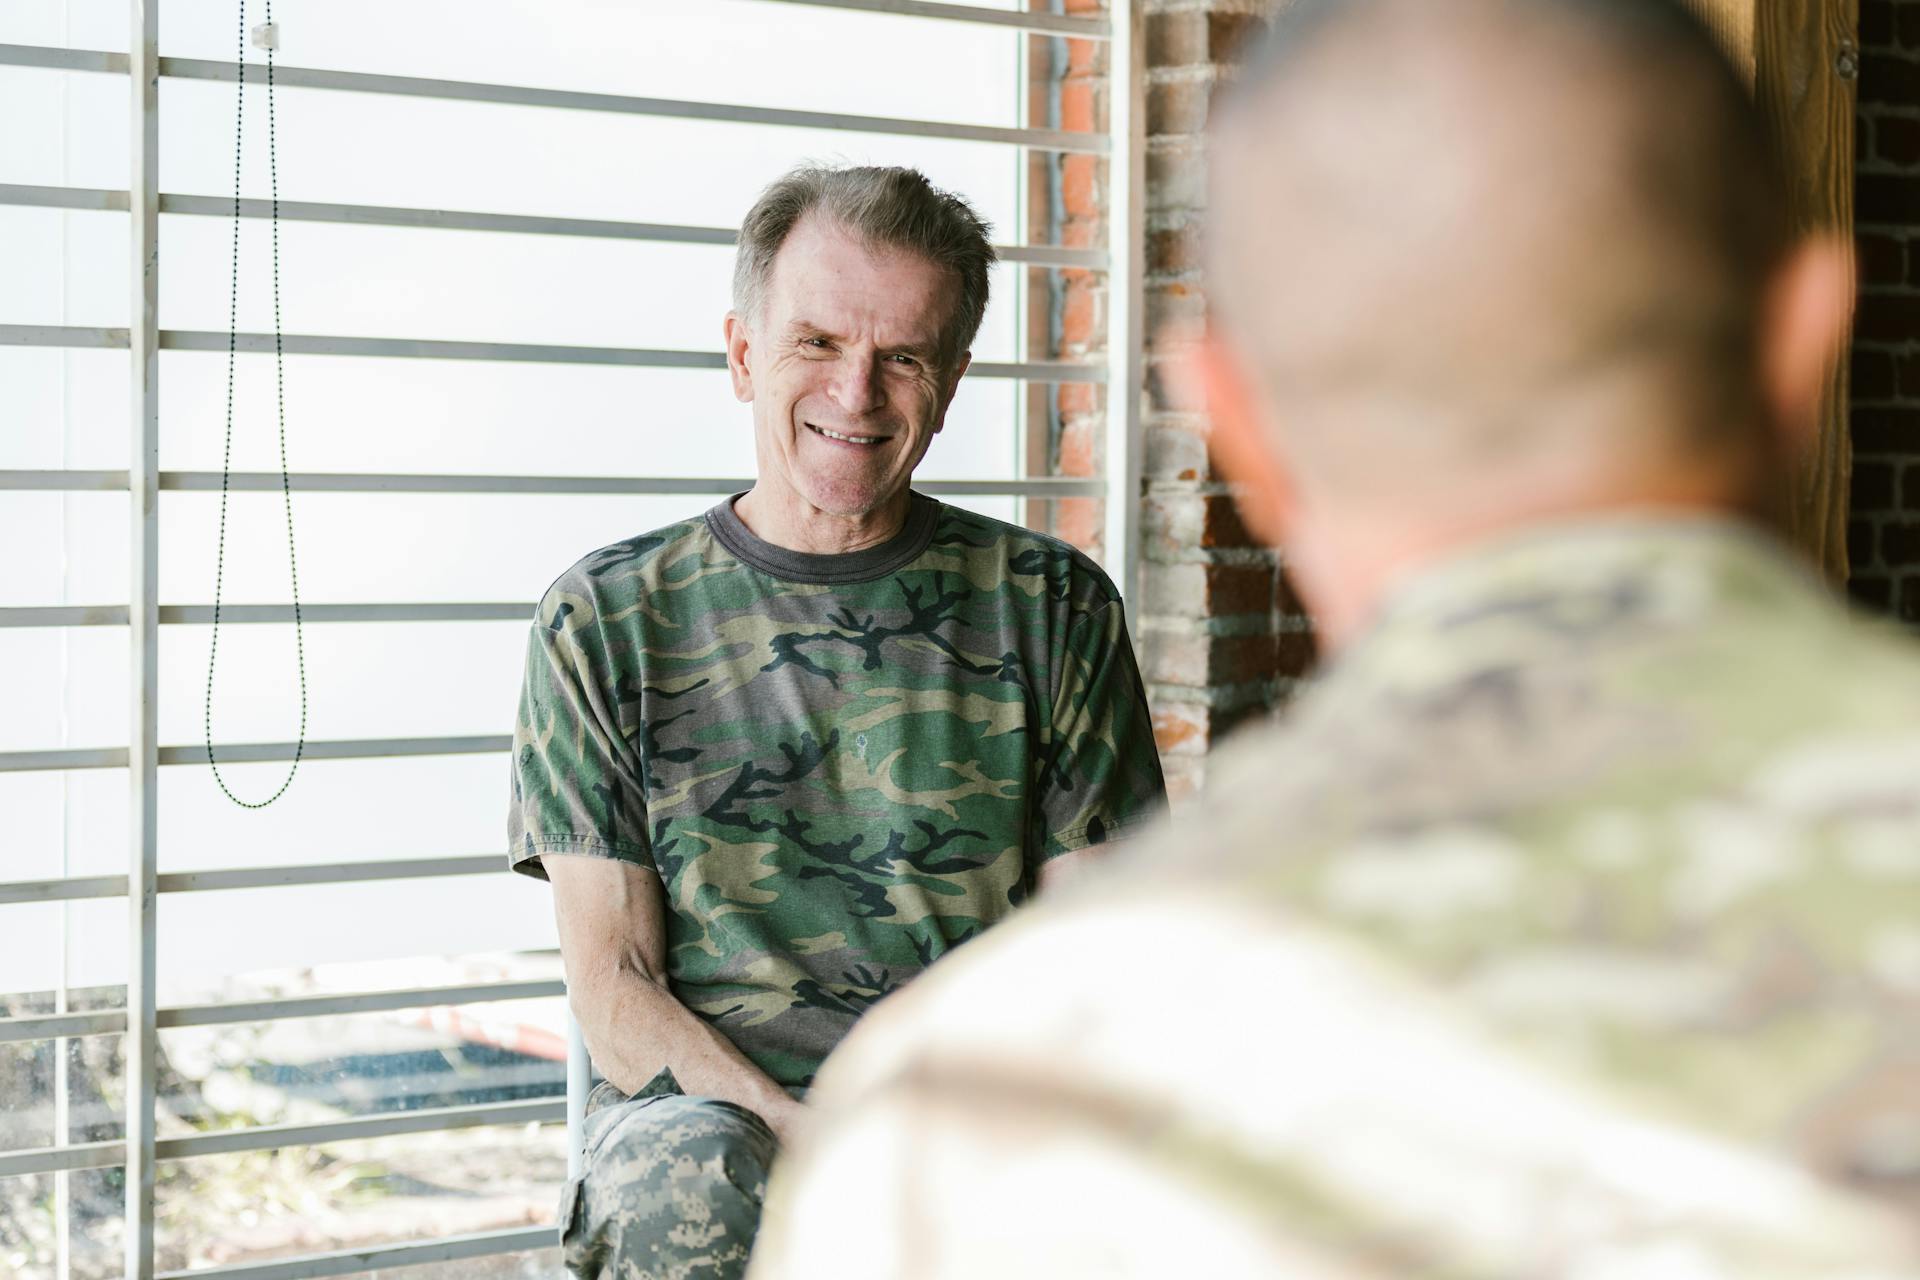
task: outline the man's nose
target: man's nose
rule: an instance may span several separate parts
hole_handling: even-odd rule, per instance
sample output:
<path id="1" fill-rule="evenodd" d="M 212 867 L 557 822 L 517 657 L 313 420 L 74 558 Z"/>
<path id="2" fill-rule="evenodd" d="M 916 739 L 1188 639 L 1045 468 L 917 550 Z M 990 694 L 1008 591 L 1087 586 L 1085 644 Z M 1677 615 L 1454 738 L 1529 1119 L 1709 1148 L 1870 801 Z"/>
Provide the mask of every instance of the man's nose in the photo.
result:
<path id="1" fill-rule="evenodd" d="M 829 390 L 832 399 L 843 411 L 856 416 L 868 414 L 882 407 L 885 400 L 880 374 L 880 361 L 877 352 L 846 350 L 836 363 Z"/>

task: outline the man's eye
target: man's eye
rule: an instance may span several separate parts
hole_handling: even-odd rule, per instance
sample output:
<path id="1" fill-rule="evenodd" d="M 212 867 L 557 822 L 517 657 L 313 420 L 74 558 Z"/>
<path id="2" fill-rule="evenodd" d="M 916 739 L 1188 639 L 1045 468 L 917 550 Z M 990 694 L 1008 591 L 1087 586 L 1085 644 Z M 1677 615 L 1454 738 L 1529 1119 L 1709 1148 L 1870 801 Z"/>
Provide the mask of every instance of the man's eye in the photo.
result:
<path id="1" fill-rule="evenodd" d="M 911 367 L 917 366 L 919 362 L 913 357 L 909 355 L 901 354 L 890 355 L 889 359 L 903 366 Z"/>
<path id="2" fill-rule="evenodd" d="M 819 350 L 826 350 L 830 345 L 827 339 L 817 337 L 803 339 L 803 345 Z"/>

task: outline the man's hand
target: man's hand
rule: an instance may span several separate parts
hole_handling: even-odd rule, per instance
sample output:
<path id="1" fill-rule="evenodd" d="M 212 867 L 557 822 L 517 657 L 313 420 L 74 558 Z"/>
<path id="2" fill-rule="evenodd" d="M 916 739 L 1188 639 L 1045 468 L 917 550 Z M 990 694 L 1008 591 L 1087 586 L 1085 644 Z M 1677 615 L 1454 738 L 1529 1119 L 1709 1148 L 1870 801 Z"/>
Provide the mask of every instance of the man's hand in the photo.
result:
<path id="1" fill-rule="evenodd" d="M 569 998 L 595 1063 L 605 1077 L 626 1093 L 635 1093 L 665 1066 L 689 1095 L 723 1099 L 752 1109 L 784 1143 L 806 1110 L 716 1030 L 679 1002 L 669 991 L 665 961 L 666 905 L 659 877 L 644 868 L 606 858 L 550 853 L 542 861 L 552 885 Z"/>
<path id="2" fill-rule="evenodd" d="M 790 1147 L 796 1132 L 807 1123 L 810 1111 L 806 1105 L 782 1093 L 778 1101 L 771 1103 L 771 1110 L 756 1110 L 774 1133 L 783 1149 Z"/>

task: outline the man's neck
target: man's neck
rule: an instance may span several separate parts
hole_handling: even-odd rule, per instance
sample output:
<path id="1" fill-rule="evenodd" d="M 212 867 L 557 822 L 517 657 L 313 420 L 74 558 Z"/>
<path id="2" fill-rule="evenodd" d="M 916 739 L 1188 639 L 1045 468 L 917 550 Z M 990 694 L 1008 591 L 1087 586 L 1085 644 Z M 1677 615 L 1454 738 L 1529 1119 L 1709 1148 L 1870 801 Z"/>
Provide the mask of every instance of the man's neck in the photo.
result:
<path id="1" fill-rule="evenodd" d="M 734 511 L 752 534 L 771 545 L 805 554 L 840 555 L 862 550 L 884 543 L 898 534 L 905 525 L 911 506 L 911 491 L 905 490 L 873 510 L 858 516 L 844 516 L 820 510 L 794 493 L 776 493 L 760 482 L 734 503 Z"/>
<path id="2" fill-rule="evenodd" d="M 1649 481 L 1631 488 L 1552 492 L 1488 503 L 1484 507 L 1425 512 L 1419 519 L 1382 510 L 1370 514 L 1355 512 L 1300 533 L 1299 542 L 1287 545 L 1287 560 L 1294 585 L 1311 609 L 1321 650 L 1330 654 L 1344 647 L 1371 624 L 1385 597 L 1404 581 L 1434 564 L 1512 535 L 1571 522 L 1634 514 L 1717 515 L 1764 525 L 1767 518 L 1726 475 L 1703 471 L 1686 474 L 1677 469 L 1662 482 Z"/>

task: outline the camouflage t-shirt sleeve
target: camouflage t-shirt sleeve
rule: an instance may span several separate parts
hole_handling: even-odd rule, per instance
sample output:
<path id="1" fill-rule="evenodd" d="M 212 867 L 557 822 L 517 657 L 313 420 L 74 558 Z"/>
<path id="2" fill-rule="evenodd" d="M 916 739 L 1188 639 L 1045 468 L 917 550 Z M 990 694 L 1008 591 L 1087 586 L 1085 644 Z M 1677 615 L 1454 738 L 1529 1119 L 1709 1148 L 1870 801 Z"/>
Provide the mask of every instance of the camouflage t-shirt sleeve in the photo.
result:
<path id="1" fill-rule="evenodd" d="M 1119 601 L 1111 601 L 1077 620 L 1068 632 L 1051 708 L 1052 752 L 1046 759 L 1035 799 L 1040 827 L 1036 863 L 1099 843 L 1157 814 L 1164 799 L 1164 782 L 1144 691 Z"/>
<path id="2" fill-rule="evenodd" d="M 588 602 L 558 585 L 541 604 L 530 633 L 513 745 L 512 798 L 508 824 L 510 865 L 516 870 L 545 880 L 542 855 L 554 852 L 606 857 L 655 869 L 645 834 L 645 797 L 631 762 L 632 751 L 594 659 L 601 637 Z"/>

